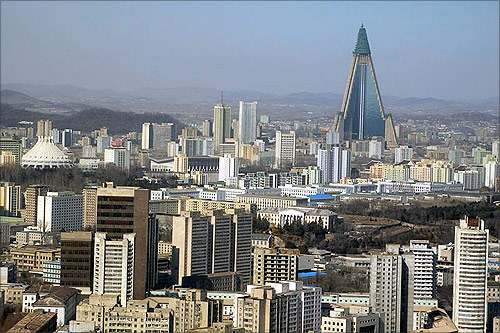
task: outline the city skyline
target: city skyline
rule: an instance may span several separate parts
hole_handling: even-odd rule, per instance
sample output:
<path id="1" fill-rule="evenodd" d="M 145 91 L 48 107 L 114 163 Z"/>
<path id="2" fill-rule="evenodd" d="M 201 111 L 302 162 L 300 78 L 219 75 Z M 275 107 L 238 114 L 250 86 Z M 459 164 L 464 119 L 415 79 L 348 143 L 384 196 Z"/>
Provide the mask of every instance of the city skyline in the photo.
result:
<path id="1" fill-rule="evenodd" d="M 169 87 L 196 86 L 230 90 L 255 90 L 273 93 L 289 93 L 303 91 L 343 91 L 354 36 L 361 22 L 369 29 L 377 64 L 378 80 L 385 94 L 391 95 L 453 99 L 478 99 L 498 97 L 498 2 L 402 3 L 346 3 L 342 2 L 302 4 L 264 3 L 252 4 L 238 3 L 182 4 L 173 2 L 152 4 L 144 7 L 137 3 L 91 3 L 2 3 L 2 83 L 68 84 L 96 89 L 130 90 L 145 87 Z M 238 13 L 248 13 L 249 20 L 239 19 Z M 98 20 L 105 15 L 106 20 Z"/>

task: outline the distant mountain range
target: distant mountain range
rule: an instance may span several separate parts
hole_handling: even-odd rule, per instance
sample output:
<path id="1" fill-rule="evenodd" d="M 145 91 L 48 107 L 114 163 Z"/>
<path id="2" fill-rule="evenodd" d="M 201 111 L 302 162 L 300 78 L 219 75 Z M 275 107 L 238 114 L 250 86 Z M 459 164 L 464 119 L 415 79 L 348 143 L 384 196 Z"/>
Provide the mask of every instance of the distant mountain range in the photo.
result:
<path id="1" fill-rule="evenodd" d="M 18 126 L 20 121 L 30 121 L 36 123 L 38 120 L 50 118 L 53 122 L 53 126 L 60 129 L 69 128 L 76 130 L 80 130 L 87 133 L 93 130 L 105 126 L 111 134 L 125 134 L 132 131 L 141 132 L 142 123 L 147 122 L 172 122 L 181 128 L 185 125 L 168 114 L 149 113 L 145 114 L 115 111 L 107 109 L 93 107 L 70 114 L 55 114 L 47 115 L 46 113 L 30 111 L 16 108 L 6 103 L 0 103 L 0 117 L 2 126 Z"/>
<path id="2" fill-rule="evenodd" d="M 81 111 L 91 106 L 138 113 L 150 112 L 167 113 L 182 117 L 192 117 L 196 119 L 200 115 L 207 116 L 211 114 L 213 105 L 221 100 L 221 92 L 213 88 L 191 87 L 167 88 L 143 88 L 127 91 L 120 91 L 108 89 L 102 90 L 95 90 L 69 85 L 9 84 L 2 84 L 1 100 L 16 107 L 35 111 L 57 113 L 72 113 Z M 334 114 L 341 107 L 342 99 L 342 94 L 327 92 L 314 93 L 308 92 L 300 92 L 289 94 L 273 94 L 250 90 L 224 91 L 224 101 L 237 108 L 239 100 L 251 101 L 255 100 L 259 102 L 259 109 L 276 118 L 293 116 L 304 117 L 310 112 L 314 112 L 315 116 L 326 116 Z M 497 116 L 499 107 L 499 99 L 492 98 L 479 101 L 453 101 L 434 98 L 401 97 L 385 95 L 383 101 L 387 113 L 400 114 L 431 114 L 457 112 L 485 112 Z"/>

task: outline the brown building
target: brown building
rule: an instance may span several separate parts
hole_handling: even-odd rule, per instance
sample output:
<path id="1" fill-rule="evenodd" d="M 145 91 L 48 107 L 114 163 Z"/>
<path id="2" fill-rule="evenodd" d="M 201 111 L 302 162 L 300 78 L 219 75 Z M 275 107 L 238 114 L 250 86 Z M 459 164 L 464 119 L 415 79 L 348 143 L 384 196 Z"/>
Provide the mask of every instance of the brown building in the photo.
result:
<path id="1" fill-rule="evenodd" d="M 57 325 L 57 314 L 50 312 L 45 313 L 44 311 L 40 310 L 29 313 L 13 326 L 7 333 L 30 333 L 55 332 Z"/>
<path id="2" fill-rule="evenodd" d="M 83 198 L 83 228 L 85 229 L 90 228 L 95 229 L 97 218 L 97 187 L 87 187 L 82 190 Z"/>
<path id="3" fill-rule="evenodd" d="M 38 196 L 42 196 L 46 195 L 49 190 L 50 190 L 48 186 L 42 185 L 31 185 L 27 187 L 25 194 L 25 220 L 31 225 L 37 226 L 37 222 L 38 198 Z"/>
<path id="4" fill-rule="evenodd" d="M 61 252 L 59 248 L 40 246 L 24 246 L 19 248 L 11 248 L 10 253 L 10 258 L 16 265 L 19 272 L 36 272 L 41 273 L 43 269 L 43 263 L 47 261 L 53 261 L 60 260 L 60 256 Z"/>
<path id="5" fill-rule="evenodd" d="M 72 232 L 62 232 L 60 241 L 61 247 L 61 285 L 75 287 L 84 290 L 92 290 L 93 271 L 94 263 L 94 251 L 93 232 L 79 231 L 74 231 Z"/>
<path id="6" fill-rule="evenodd" d="M 157 281 L 157 254 L 158 234 L 157 221 L 154 216 L 149 217 L 149 190 L 136 187 L 113 187 L 113 183 L 108 183 L 105 187 L 97 189 L 97 216 L 96 231 L 107 233 L 111 240 L 122 240 L 124 234 L 136 233 L 135 237 L 134 282 L 134 294 L 133 299 L 144 299 L 148 291 L 154 288 Z"/>

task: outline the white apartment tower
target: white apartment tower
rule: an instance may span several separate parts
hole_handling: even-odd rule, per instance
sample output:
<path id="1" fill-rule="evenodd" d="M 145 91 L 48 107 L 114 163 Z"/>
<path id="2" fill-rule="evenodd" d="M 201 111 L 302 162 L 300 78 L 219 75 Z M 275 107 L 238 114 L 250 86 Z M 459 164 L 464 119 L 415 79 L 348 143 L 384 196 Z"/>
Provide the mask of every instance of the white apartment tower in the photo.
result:
<path id="1" fill-rule="evenodd" d="M 62 230 L 67 231 L 79 230 L 82 228 L 83 218 L 83 199 L 82 195 L 77 195 L 73 192 L 69 191 L 62 191 L 60 192 L 49 192 L 44 196 L 38 196 L 37 201 L 37 226 L 40 231 L 47 232 L 57 232 Z"/>
<path id="2" fill-rule="evenodd" d="M 291 131 L 287 134 L 282 132 L 278 130 L 276 133 L 275 163 L 278 168 L 286 164 L 294 164 L 295 160 L 296 152 L 296 136 L 295 131 Z"/>
<path id="3" fill-rule="evenodd" d="M 460 220 L 460 225 L 455 227 L 454 275 L 453 278 L 453 315 L 452 319 L 460 332 L 485 332 L 487 319 L 487 285 L 488 263 L 488 244 L 489 230 L 485 228 L 484 221 L 478 218 L 466 217 Z"/>
<path id="4" fill-rule="evenodd" d="M 382 142 L 379 141 L 375 139 L 372 139 L 369 143 L 369 156 L 370 158 L 381 159 L 382 155 Z"/>
<path id="5" fill-rule="evenodd" d="M 317 165 L 321 172 L 321 182 L 324 184 L 335 183 L 339 183 L 343 178 L 350 177 L 351 161 L 351 154 L 350 150 L 344 149 L 338 146 L 334 146 L 329 149 L 319 149 L 317 155 Z"/>
<path id="6" fill-rule="evenodd" d="M 175 134 L 175 124 L 171 123 L 142 123 L 142 133 L 141 148 L 145 150 L 154 149 L 161 150 L 165 150 L 168 143 L 174 138 Z"/>
<path id="7" fill-rule="evenodd" d="M 232 158 L 230 154 L 224 154 L 224 156 L 219 158 L 219 173 L 218 180 L 220 181 L 224 181 L 228 178 L 237 177 L 239 172 L 239 158 L 237 157 L 233 157 Z"/>
<path id="8" fill-rule="evenodd" d="M 119 168 L 123 170 L 130 170 L 130 151 L 123 147 L 118 147 L 114 148 L 105 148 L 104 160 L 105 164 L 115 164 Z"/>
<path id="9" fill-rule="evenodd" d="M 17 216 L 21 205 L 22 196 L 21 191 L 21 186 L 11 182 L 0 182 L 0 215 L 9 216 Z"/>
<path id="10" fill-rule="evenodd" d="M 248 102 L 240 101 L 239 108 L 239 137 L 241 143 L 252 143 L 256 140 L 257 136 L 257 102 Z"/>
<path id="11" fill-rule="evenodd" d="M 437 279 L 436 263 L 437 257 L 436 249 L 429 246 L 429 240 L 410 240 L 410 244 L 409 251 L 413 253 L 415 257 L 414 278 L 414 300 L 433 299 L 436 297 Z"/>
<path id="12" fill-rule="evenodd" d="M 397 164 L 403 161 L 412 161 L 413 152 L 413 148 L 412 148 L 408 146 L 400 146 L 395 149 L 395 164 Z"/>
<path id="13" fill-rule="evenodd" d="M 122 240 L 109 240 L 106 233 L 96 232 L 95 237 L 94 267 L 93 292 L 97 294 L 115 294 L 120 295 L 121 306 L 125 306 L 128 300 L 133 298 L 134 274 L 135 238 L 135 234 L 124 234 Z"/>

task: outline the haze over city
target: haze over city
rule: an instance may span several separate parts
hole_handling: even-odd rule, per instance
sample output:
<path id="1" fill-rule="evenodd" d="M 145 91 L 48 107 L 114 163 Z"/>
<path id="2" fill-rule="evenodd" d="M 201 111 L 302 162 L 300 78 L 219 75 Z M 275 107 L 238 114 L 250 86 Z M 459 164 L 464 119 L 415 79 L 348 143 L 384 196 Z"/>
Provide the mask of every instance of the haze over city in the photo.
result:
<path id="1" fill-rule="evenodd" d="M 187 86 L 214 88 L 220 90 L 257 90 L 265 93 L 326 92 L 342 93 L 357 30 L 362 21 L 367 28 L 383 95 L 394 95 L 402 97 L 431 97 L 456 100 L 474 100 L 499 97 L 499 47 L 498 2 L 269 2 L 30 2 L 2 2 L 1 25 L 1 83 L 69 84 L 92 89 L 132 90 L 144 87 L 158 88 Z"/>

